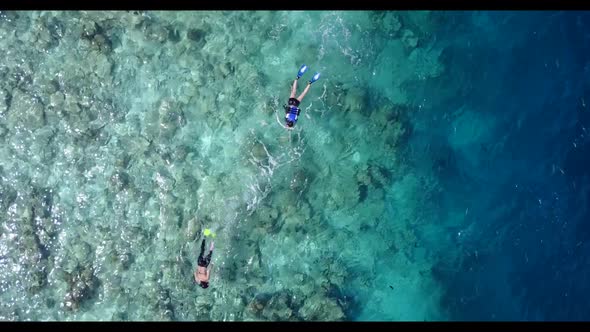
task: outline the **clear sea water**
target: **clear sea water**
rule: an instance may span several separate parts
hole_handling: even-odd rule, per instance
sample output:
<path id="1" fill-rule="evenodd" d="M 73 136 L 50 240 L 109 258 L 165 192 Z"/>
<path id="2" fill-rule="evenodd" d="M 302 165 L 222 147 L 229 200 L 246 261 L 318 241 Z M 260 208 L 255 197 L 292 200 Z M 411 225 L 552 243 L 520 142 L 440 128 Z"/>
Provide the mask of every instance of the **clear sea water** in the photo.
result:
<path id="1" fill-rule="evenodd" d="M 217 321 L 290 320 L 425 321 L 470 320 L 585 320 L 589 319 L 590 181 L 590 16 L 589 12 L 423 11 L 389 12 L 343 11 L 249 12 L 47 12 L 0 12 L 0 320 L 212 320 Z M 301 103 L 302 112 L 294 131 L 281 126 L 292 82 L 302 63 L 310 68 L 299 83 L 298 94 L 316 70 L 322 75 Z M 212 277 L 208 290 L 195 284 L 193 274 L 204 229 L 215 232 Z"/>

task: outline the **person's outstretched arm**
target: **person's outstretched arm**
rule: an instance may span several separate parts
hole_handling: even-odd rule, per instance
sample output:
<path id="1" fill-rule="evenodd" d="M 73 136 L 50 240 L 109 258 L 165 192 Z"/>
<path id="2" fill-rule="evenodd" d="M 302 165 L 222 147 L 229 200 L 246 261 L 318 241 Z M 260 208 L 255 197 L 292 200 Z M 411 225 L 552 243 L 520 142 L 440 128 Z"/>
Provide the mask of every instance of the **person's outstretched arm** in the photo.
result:
<path id="1" fill-rule="evenodd" d="M 302 93 L 298 98 L 298 101 L 301 102 L 306 94 L 307 94 L 311 86 L 311 83 L 308 83 L 306 87 Z"/>

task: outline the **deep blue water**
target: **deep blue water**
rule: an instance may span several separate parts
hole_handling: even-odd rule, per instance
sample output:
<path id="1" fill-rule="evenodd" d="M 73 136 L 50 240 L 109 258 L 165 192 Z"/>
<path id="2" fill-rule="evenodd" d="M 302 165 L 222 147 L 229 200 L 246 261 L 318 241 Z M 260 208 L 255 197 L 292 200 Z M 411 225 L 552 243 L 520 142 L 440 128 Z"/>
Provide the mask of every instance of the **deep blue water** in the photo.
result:
<path id="1" fill-rule="evenodd" d="M 548 12 L 470 12 L 438 13 L 443 18 L 436 41 L 446 48 L 442 58 L 448 72 L 441 77 L 415 89 L 415 101 L 438 112 L 424 112 L 413 120 L 427 130 L 415 133 L 412 144 L 423 148 L 429 144 L 445 161 L 439 173 L 445 189 L 440 205 L 442 216 L 450 210 L 466 209 L 467 228 L 463 230 L 461 269 L 450 272 L 444 259 L 434 270 L 436 277 L 448 288 L 441 305 L 449 309 L 452 319 L 467 320 L 586 320 L 589 312 L 590 232 L 589 196 L 590 150 L 590 98 L 588 85 L 590 25 L 590 12 Z M 462 107 L 484 123 L 470 123 L 489 133 L 471 144 L 451 145 L 452 135 L 461 135 L 461 128 L 454 132 L 453 124 L 431 114 L 450 114 Z"/>

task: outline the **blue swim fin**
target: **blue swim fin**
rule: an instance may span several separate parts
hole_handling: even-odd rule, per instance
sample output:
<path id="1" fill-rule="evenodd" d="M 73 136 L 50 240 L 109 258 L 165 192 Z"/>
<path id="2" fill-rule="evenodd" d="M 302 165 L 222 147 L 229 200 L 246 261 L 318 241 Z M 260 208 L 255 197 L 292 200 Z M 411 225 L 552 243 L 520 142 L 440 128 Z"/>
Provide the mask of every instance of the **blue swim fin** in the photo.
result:
<path id="1" fill-rule="evenodd" d="M 301 66 L 297 75 L 297 79 L 299 79 L 307 70 L 308 68 L 305 64 Z"/>
<path id="2" fill-rule="evenodd" d="M 309 84 L 311 84 L 317 81 L 320 77 L 320 73 L 318 71 L 312 78 L 309 82 Z"/>

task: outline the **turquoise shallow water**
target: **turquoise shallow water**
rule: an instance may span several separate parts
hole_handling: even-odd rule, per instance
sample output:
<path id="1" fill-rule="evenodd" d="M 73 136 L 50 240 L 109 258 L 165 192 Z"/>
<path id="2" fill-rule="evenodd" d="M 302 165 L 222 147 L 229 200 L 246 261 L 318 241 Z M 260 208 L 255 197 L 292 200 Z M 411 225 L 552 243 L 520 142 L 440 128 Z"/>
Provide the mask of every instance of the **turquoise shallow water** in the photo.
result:
<path id="1" fill-rule="evenodd" d="M 408 221 L 416 219 L 412 204 L 418 199 L 419 175 L 402 171 L 400 152 L 404 140 L 407 96 L 400 87 L 404 80 L 424 79 L 438 73 L 437 52 L 414 47 L 411 34 L 428 34 L 417 28 L 425 13 L 405 13 L 407 30 L 401 28 L 399 14 L 355 12 L 21 12 L 2 14 L 3 90 L 8 102 L 2 114 L 2 164 L 3 206 L 7 212 L 2 233 L 2 318 L 23 320 L 198 319 L 226 320 L 424 319 L 440 316 L 435 304 L 437 284 L 427 276 L 429 251 L 414 251 L 415 236 Z M 281 125 L 283 108 L 296 72 L 302 62 L 323 74 L 302 103 L 303 112 L 297 129 L 288 133 Z M 212 286 L 204 291 L 191 280 L 203 228 L 211 228 L 217 233 Z M 383 66 L 397 66 L 394 90 L 390 90 L 394 71 L 376 70 Z M 393 201 L 399 201 L 396 218 L 392 215 Z M 308 73 L 299 85 L 302 90 L 312 73 Z"/>
<path id="2" fill-rule="evenodd" d="M 515 13 L 375 12 L 32 12 L 0 12 L 0 200 L 0 320 L 423 320 L 532 318 L 518 313 L 522 292 L 497 287 L 505 313 L 469 312 L 469 301 L 479 301 L 492 283 L 470 273 L 492 267 L 497 285 L 508 284 L 510 265 L 482 259 L 494 251 L 494 217 L 507 221 L 510 203 L 494 205 L 495 199 L 508 196 L 498 184 L 514 185 L 511 171 L 487 170 L 494 157 L 481 151 L 503 152 L 509 137 L 499 133 L 507 126 L 502 116 L 488 111 L 505 71 L 496 69 L 504 53 L 494 55 L 491 45 L 510 33 L 515 49 L 532 30 L 510 28 Z M 301 104 L 302 113 L 294 131 L 282 128 L 283 108 L 300 64 L 311 67 L 299 84 L 299 93 L 315 70 L 323 73 Z M 204 228 L 210 228 L 216 233 L 211 284 L 205 291 L 192 280 Z M 510 120 L 521 128 L 523 116 L 509 115 Z M 486 59 L 483 74 L 473 74 L 484 67 L 472 58 Z M 522 26 L 536 30 L 534 18 Z M 483 81 L 491 87 L 482 97 Z"/>

